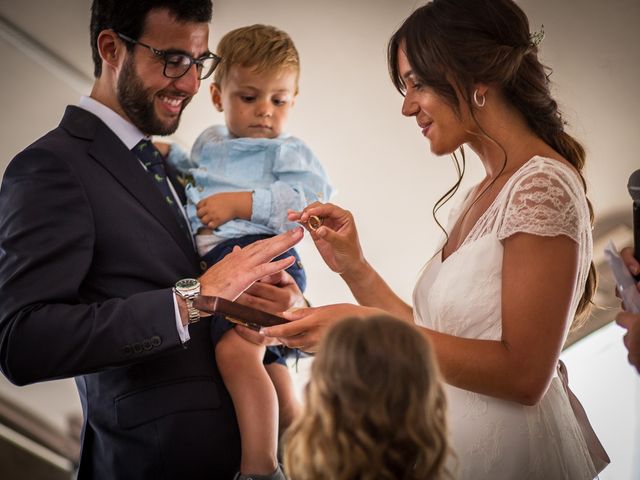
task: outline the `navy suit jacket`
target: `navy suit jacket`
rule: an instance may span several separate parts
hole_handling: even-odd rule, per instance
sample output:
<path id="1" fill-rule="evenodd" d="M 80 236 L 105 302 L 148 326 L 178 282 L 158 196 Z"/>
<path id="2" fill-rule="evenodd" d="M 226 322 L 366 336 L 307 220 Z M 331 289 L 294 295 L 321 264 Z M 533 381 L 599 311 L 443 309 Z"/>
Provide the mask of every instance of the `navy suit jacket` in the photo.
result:
<path id="1" fill-rule="evenodd" d="M 79 479 L 230 479 L 239 467 L 240 439 L 232 403 L 218 373 L 207 319 L 190 326 L 191 340 L 182 346 L 177 331 L 171 287 L 177 279 L 201 275 L 199 258 L 154 184 L 137 159 L 102 121 L 89 112 L 70 105 L 59 126 L 17 155 L 7 167 L 0 190 L 0 368 L 17 385 L 75 376 L 85 417 Z"/>

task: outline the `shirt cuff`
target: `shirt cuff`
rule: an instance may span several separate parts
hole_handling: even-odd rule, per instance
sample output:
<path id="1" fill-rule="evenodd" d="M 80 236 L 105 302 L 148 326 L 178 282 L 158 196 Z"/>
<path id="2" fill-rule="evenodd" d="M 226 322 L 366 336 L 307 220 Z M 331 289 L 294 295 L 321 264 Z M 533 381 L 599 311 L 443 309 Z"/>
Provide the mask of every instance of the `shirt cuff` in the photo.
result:
<path id="1" fill-rule="evenodd" d="M 181 341 L 183 344 L 190 340 L 189 329 L 188 331 L 188 326 L 183 325 L 176 297 L 176 295 L 172 292 L 173 297 L 174 309 L 175 314 L 177 331 Z"/>
<path id="2" fill-rule="evenodd" d="M 271 215 L 271 195 L 269 190 L 263 189 L 257 189 L 252 192 L 252 211 L 251 222 L 262 225 L 268 225 Z"/>

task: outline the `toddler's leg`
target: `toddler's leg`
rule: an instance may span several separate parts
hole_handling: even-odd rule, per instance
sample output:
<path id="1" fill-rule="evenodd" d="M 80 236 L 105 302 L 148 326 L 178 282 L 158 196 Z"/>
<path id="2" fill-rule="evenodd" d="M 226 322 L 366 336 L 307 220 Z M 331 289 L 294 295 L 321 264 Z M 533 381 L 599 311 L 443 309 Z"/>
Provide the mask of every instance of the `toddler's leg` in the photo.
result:
<path id="1" fill-rule="evenodd" d="M 281 434 L 289 427 L 294 419 L 300 412 L 301 406 L 299 401 L 295 394 L 295 390 L 292 378 L 286 366 L 276 362 L 264 366 L 276 389 L 279 406 L 279 425 Z"/>
<path id="2" fill-rule="evenodd" d="M 275 471 L 278 465 L 276 456 L 278 433 L 278 401 L 273 384 L 263 365 L 264 347 L 247 342 L 232 329 L 223 335 L 216 346 L 215 354 L 219 370 L 232 399 L 235 409 L 241 436 L 241 461 L 240 472 L 249 474 L 268 475 Z"/>

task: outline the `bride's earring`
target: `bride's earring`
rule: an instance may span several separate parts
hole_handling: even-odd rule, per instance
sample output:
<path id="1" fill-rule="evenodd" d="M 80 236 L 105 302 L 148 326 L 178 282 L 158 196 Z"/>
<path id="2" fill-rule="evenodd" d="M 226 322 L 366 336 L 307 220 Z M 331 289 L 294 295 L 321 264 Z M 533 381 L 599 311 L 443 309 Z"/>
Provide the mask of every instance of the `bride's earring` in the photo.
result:
<path id="1" fill-rule="evenodd" d="M 476 89 L 473 94 L 473 98 L 474 102 L 478 108 L 483 108 L 486 102 L 486 98 L 485 96 L 478 93 L 478 89 Z M 480 98 L 482 100 L 479 100 L 479 96 Z"/>

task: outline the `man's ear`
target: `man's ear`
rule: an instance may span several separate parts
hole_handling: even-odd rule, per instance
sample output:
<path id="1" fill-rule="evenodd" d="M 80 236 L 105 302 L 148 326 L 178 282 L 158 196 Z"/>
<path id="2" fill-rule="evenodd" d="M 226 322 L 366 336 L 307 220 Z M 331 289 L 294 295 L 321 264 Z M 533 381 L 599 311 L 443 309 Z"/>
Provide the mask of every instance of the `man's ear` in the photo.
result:
<path id="1" fill-rule="evenodd" d="M 113 68 L 117 68 L 121 65 L 126 54 L 126 46 L 122 40 L 117 35 L 113 30 L 104 30 L 99 33 L 97 40 L 97 48 L 103 63 L 103 68 L 109 66 Z"/>
<path id="2" fill-rule="evenodd" d="M 223 112 L 223 108 L 221 98 L 221 90 L 218 84 L 213 81 L 210 85 L 210 91 L 212 102 L 214 106 L 219 112 Z"/>

